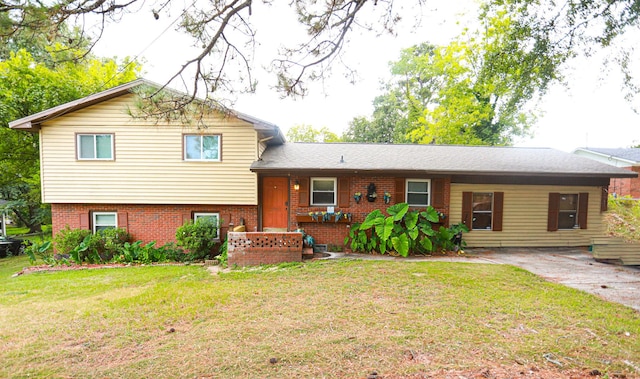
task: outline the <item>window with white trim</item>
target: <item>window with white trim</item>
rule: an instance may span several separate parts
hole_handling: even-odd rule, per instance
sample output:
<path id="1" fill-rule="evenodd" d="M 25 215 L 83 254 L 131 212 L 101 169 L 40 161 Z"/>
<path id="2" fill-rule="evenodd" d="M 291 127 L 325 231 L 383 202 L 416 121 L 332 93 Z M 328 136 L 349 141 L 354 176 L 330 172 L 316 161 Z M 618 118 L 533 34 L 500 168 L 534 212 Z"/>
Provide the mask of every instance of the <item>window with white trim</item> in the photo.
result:
<path id="1" fill-rule="evenodd" d="M 77 156 L 79 160 L 113 160 L 113 142 L 114 138 L 113 134 L 77 134 Z"/>
<path id="2" fill-rule="evenodd" d="M 192 161 L 220 161 L 220 135 L 184 135 L 184 159 Z"/>
<path id="3" fill-rule="evenodd" d="M 430 205 L 430 189 L 431 179 L 406 179 L 406 202 L 411 206 L 416 206 L 425 207 Z"/>
<path id="4" fill-rule="evenodd" d="M 311 205 L 318 206 L 331 206 L 336 205 L 337 191 L 337 178 L 311 178 Z"/>
<path id="5" fill-rule="evenodd" d="M 221 238 L 220 237 L 220 215 L 219 213 L 209 212 L 196 212 L 193 214 L 194 222 L 195 223 L 196 223 L 200 220 L 209 220 L 215 224 L 216 226 L 216 231 L 217 239 Z"/>
<path id="6" fill-rule="evenodd" d="M 92 217 L 93 217 L 92 228 L 93 234 L 103 230 L 117 228 L 117 212 L 93 212 Z"/>
<path id="7" fill-rule="evenodd" d="M 472 230 L 492 230 L 493 201 L 493 193 L 479 193 L 473 192 L 473 207 Z"/>

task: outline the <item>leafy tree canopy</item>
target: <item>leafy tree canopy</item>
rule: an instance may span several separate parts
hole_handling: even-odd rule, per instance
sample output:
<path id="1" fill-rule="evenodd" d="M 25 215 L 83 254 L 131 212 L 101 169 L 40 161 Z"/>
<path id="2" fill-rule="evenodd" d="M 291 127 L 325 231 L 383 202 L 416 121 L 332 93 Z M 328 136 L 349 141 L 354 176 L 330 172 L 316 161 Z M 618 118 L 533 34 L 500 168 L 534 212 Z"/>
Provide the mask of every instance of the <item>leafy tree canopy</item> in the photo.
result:
<path id="1" fill-rule="evenodd" d="M 530 109 L 532 100 L 543 94 L 550 83 L 558 79 L 557 68 L 564 57 L 541 55 L 519 44 L 519 40 L 512 37 L 513 21 L 503 12 L 497 16 L 488 19 L 478 32 L 467 32 L 447 46 L 436 46 L 426 43 L 403 50 L 399 60 L 391 64 L 392 80 L 386 86 L 387 92 L 374 101 L 375 110 L 371 120 L 359 118 L 353 120 L 346 134 L 350 139 L 369 142 L 406 142 L 449 144 L 496 145 L 510 144 L 515 136 L 525 136 L 535 118 Z"/>
<path id="2" fill-rule="evenodd" d="M 145 13 L 159 21 L 179 19 L 178 28 L 189 35 L 201 50 L 193 56 L 185 58 L 185 65 L 172 79 L 179 83 L 185 74 L 195 77 L 189 88 L 194 94 L 204 92 L 208 95 L 220 89 L 244 90 L 251 91 L 255 88 L 255 80 L 252 75 L 252 53 L 261 36 L 251 22 L 265 13 L 264 7 L 271 6 L 272 1 L 230 0 L 185 3 L 176 1 L 148 2 L 141 0 L 54 0 L 43 2 L 32 0 L 0 0 L 0 13 L 6 16 L 0 20 L 0 45 L 25 33 L 34 33 L 45 36 L 50 40 L 62 30 L 60 26 L 70 21 L 81 26 L 81 32 L 96 31 L 92 37 L 97 40 L 103 30 L 122 19 Z M 631 30 L 637 29 L 640 15 L 640 7 L 637 0 L 569 0 L 561 2 L 550 0 L 483 0 L 481 18 L 486 21 L 505 11 L 512 24 L 507 39 L 516 42 L 525 51 L 545 59 L 560 60 L 554 67 L 556 77 L 567 60 L 578 53 L 612 45 L 623 40 L 623 36 Z M 271 68 L 278 81 L 278 88 L 286 95 L 304 95 L 309 81 L 322 79 L 333 64 L 342 62 L 340 55 L 345 49 L 349 33 L 359 28 L 393 33 L 399 20 L 399 2 L 391 0 L 343 0 L 320 2 L 313 0 L 293 0 L 290 5 L 291 12 L 282 12 L 281 17 L 293 17 L 307 34 L 302 43 L 282 47 L 273 60 Z M 620 64 L 626 72 L 630 72 L 631 66 L 623 49 Z M 404 1 L 401 6 L 421 9 L 426 0 L 416 0 L 410 5 Z M 236 81 L 238 71 L 244 82 Z M 526 77 L 528 72 L 513 73 Z M 492 59 L 500 56 L 486 56 Z"/>
<path id="3" fill-rule="evenodd" d="M 291 142 L 340 142 L 341 140 L 336 134 L 330 131 L 327 127 L 323 127 L 319 129 L 316 129 L 309 125 L 303 125 L 297 125 L 291 128 L 287 131 L 286 136 L 287 140 Z"/>
<path id="4" fill-rule="evenodd" d="M 52 66 L 47 65 L 57 59 L 52 58 L 43 63 L 36 61 L 32 55 L 24 49 L 10 53 L 7 59 L 0 61 L 0 197 L 10 202 L 5 206 L 12 210 L 18 220 L 35 230 L 47 215 L 46 209 L 40 203 L 39 158 L 38 134 L 8 128 L 9 122 L 41 111 L 135 79 L 140 69 L 140 65 L 126 60 L 120 63 L 112 59 L 83 58 L 83 52 L 75 52 L 76 59 L 61 61 Z M 43 48 L 32 45 L 33 49 L 41 52 Z M 59 46 L 56 50 L 72 53 Z"/>

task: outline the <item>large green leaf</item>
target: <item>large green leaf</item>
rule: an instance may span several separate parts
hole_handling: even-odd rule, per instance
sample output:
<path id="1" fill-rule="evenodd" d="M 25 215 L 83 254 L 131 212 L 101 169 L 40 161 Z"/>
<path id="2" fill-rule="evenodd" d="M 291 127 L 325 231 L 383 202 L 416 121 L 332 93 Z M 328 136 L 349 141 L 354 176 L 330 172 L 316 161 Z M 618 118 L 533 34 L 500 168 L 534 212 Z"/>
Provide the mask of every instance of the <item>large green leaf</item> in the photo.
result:
<path id="1" fill-rule="evenodd" d="M 394 224 L 394 222 L 393 217 L 390 216 L 383 220 L 382 224 L 376 225 L 375 229 L 376 233 L 381 240 L 387 241 L 390 237 L 393 230 Z"/>
<path id="2" fill-rule="evenodd" d="M 373 227 L 374 226 L 379 225 L 384 222 L 385 215 L 379 210 L 377 209 L 375 210 L 368 214 L 364 221 L 360 226 L 361 231 L 362 230 L 367 230 Z"/>
<path id="3" fill-rule="evenodd" d="M 417 224 L 419 217 L 419 213 L 416 211 L 412 212 L 410 212 L 406 214 L 405 219 L 405 224 L 406 228 L 410 230 L 414 228 Z"/>
<path id="4" fill-rule="evenodd" d="M 419 230 L 418 228 L 414 226 L 413 229 L 408 230 L 408 234 L 411 239 L 411 240 L 415 240 L 419 235 Z"/>
<path id="5" fill-rule="evenodd" d="M 429 221 L 435 223 L 440 221 L 439 213 L 431 206 L 429 206 L 426 210 L 426 211 L 421 212 L 420 215 L 427 219 Z"/>
<path id="6" fill-rule="evenodd" d="M 402 219 L 407 212 L 409 208 L 409 207 L 408 203 L 397 203 L 387 208 L 387 213 L 392 216 L 394 221 L 398 221 Z"/>
<path id="7" fill-rule="evenodd" d="M 432 241 L 428 238 L 423 238 L 420 242 L 421 246 L 426 250 L 430 252 L 433 250 L 433 246 Z"/>
<path id="8" fill-rule="evenodd" d="M 409 241 L 408 237 L 404 234 L 394 237 L 391 240 L 393 246 L 395 251 L 399 253 L 402 257 L 407 257 L 409 252 Z"/>

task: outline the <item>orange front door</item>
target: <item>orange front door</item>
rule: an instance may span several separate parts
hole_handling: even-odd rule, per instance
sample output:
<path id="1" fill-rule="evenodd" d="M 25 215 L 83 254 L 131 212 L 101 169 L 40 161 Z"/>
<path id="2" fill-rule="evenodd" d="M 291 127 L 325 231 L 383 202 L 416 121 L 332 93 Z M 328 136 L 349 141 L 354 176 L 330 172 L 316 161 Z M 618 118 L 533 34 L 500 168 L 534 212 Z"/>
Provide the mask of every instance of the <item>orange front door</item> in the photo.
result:
<path id="1" fill-rule="evenodd" d="M 289 190 L 288 185 L 289 181 L 287 177 L 264 177 L 262 181 L 263 229 L 268 228 L 287 228 L 288 220 L 288 212 Z"/>

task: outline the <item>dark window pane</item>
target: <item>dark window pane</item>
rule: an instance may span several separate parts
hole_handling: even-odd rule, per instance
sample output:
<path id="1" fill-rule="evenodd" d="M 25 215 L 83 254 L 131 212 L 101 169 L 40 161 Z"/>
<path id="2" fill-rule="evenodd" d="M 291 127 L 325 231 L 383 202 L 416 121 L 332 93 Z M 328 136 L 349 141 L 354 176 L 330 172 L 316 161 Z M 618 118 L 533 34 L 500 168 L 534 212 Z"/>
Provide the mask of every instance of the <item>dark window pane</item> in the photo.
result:
<path id="1" fill-rule="evenodd" d="M 492 203 L 493 193 L 473 193 L 473 211 L 492 211 Z"/>
<path id="2" fill-rule="evenodd" d="M 409 181 L 407 185 L 407 191 L 410 192 L 421 192 L 425 193 L 428 192 L 428 182 Z"/>
<path id="3" fill-rule="evenodd" d="M 476 213 L 474 212 L 473 216 L 472 225 L 472 229 L 475 230 L 483 230 L 481 229 L 491 230 L 492 224 L 492 214 L 490 213 Z"/>
<path id="4" fill-rule="evenodd" d="M 428 194 L 412 193 L 408 193 L 407 196 L 407 203 L 413 205 L 427 205 L 428 203 Z"/>
<path id="5" fill-rule="evenodd" d="M 559 211 L 558 222 L 558 228 L 561 229 L 573 229 L 576 225 L 577 222 L 576 217 L 576 212 L 565 212 L 561 211 L 560 213 Z"/>
<path id="6" fill-rule="evenodd" d="M 332 205 L 335 203 L 334 198 L 334 193 L 332 192 L 313 192 L 312 199 L 312 203 L 316 205 L 323 204 Z"/>
<path id="7" fill-rule="evenodd" d="M 334 191 L 334 187 L 335 181 L 333 180 L 313 180 L 313 191 Z"/>
<path id="8" fill-rule="evenodd" d="M 578 195 L 576 194 L 561 194 L 560 197 L 559 208 L 562 212 L 562 210 L 575 211 L 577 210 L 578 202 Z"/>

